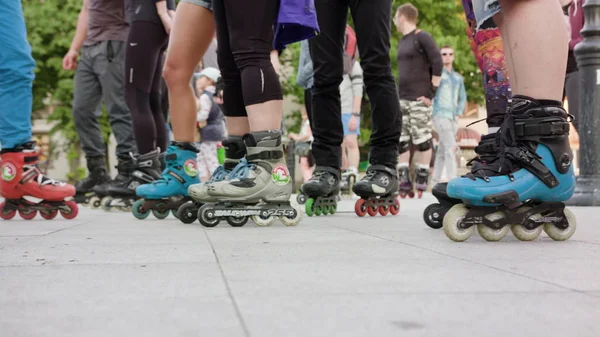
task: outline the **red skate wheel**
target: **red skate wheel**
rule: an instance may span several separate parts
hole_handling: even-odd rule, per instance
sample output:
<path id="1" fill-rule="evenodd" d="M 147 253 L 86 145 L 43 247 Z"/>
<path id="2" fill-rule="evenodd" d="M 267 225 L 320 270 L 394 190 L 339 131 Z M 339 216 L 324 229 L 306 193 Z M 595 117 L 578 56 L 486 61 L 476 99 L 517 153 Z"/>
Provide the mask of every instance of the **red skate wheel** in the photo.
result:
<path id="1" fill-rule="evenodd" d="M 66 201 L 65 204 L 69 209 L 69 211 L 65 211 L 61 210 L 60 212 L 64 219 L 71 219 L 75 218 L 78 214 L 78 206 L 75 202 L 71 201 Z"/>
<path id="2" fill-rule="evenodd" d="M 377 215 L 378 211 L 378 207 L 374 206 L 369 206 L 367 210 L 367 212 L 371 217 L 372 215 L 372 217 Z"/>
<path id="3" fill-rule="evenodd" d="M 408 198 L 412 198 L 410 199 L 414 198 L 415 195 L 413 191 L 412 191 L 410 192 L 409 192 L 408 196 L 410 197 Z"/>
<path id="4" fill-rule="evenodd" d="M 36 210 L 32 210 L 20 209 L 18 212 L 21 217 L 26 220 L 30 220 L 34 218 L 37 214 L 37 212 Z"/>
<path id="5" fill-rule="evenodd" d="M 40 215 L 43 216 L 41 217 L 47 220 L 51 220 L 55 218 L 57 215 L 58 214 L 58 210 L 47 210 L 45 211 L 40 211 Z"/>
<path id="6" fill-rule="evenodd" d="M 379 209 L 378 210 L 380 215 L 384 216 L 388 215 L 389 211 L 390 211 L 388 207 L 389 206 L 379 206 Z"/>
<path id="7" fill-rule="evenodd" d="M 400 209 L 400 202 L 399 198 L 396 198 L 396 203 L 393 205 L 389 207 L 389 210 L 390 214 L 395 215 L 397 215 L 399 213 Z"/>
<path id="8" fill-rule="evenodd" d="M 1 218 L 5 220 L 9 220 L 13 218 L 16 215 L 17 211 L 15 210 L 5 210 L 5 206 L 6 206 L 5 202 L 1 202 L 3 203 L 0 203 L 0 218 Z"/>
<path id="9" fill-rule="evenodd" d="M 401 192 L 400 196 L 403 200 L 406 196 L 406 194 L 402 193 Z"/>
<path id="10" fill-rule="evenodd" d="M 363 217 L 366 215 L 367 211 L 367 209 L 365 205 L 366 201 L 367 200 L 360 198 L 362 199 L 358 199 L 355 204 L 355 212 L 359 217 Z"/>

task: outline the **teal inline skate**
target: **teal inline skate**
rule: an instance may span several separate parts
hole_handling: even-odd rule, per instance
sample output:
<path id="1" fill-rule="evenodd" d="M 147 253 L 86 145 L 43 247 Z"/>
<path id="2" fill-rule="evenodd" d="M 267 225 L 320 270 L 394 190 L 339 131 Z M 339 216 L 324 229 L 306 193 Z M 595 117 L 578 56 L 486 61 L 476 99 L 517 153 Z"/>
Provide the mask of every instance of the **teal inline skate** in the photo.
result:
<path id="1" fill-rule="evenodd" d="M 246 155 L 246 147 L 241 136 L 230 136 L 222 142 L 225 151 L 225 162 L 215 170 L 208 181 L 197 184 L 190 185 L 188 192 L 193 201 L 182 205 L 177 212 L 178 217 L 182 222 L 190 224 L 196 221 L 199 208 L 206 203 L 213 203 L 219 201 L 208 194 L 208 185 L 228 179 L 230 173 L 239 163 L 242 158 Z"/>
<path id="2" fill-rule="evenodd" d="M 198 150 L 192 143 L 176 142 L 172 142 L 165 154 L 165 160 L 166 168 L 162 173 L 161 178 L 149 184 L 141 185 L 136 188 L 136 193 L 140 198 L 132 205 L 132 211 L 135 217 L 139 219 L 146 219 L 151 211 L 155 217 L 159 219 L 165 219 L 171 211 L 176 218 L 179 207 L 192 200 L 188 194 L 188 188 L 191 184 L 195 184 L 199 183 L 196 158 Z"/>
<path id="3" fill-rule="evenodd" d="M 285 226 L 295 226 L 300 221 L 301 213 L 290 205 L 289 199 L 292 193 L 292 183 L 289 171 L 285 163 L 280 130 L 255 132 L 244 135 L 243 139 L 247 150 L 247 154 L 229 175 L 228 179 L 206 185 L 208 195 L 218 201 L 211 203 L 206 203 L 198 211 L 198 219 L 203 226 L 214 227 L 224 218 L 231 226 L 240 227 L 246 224 L 250 217 L 257 226 L 270 226 L 278 217 Z"/>
<path id="4" fill-rule="evenodd" d="M 564 202 L 572 196 L 575 188 L 575 178 L 572 163 L 573 157 L 569 142 L 569 122 L 571 118 L 557 101 L 538 101 L 522 96 L 515 96 L 512 101 L 509 112 L 497 136 L 497 141 L 500 151 L 497 157 L 491 162 L 474 167 L 471 173 L 453 180 L 448 184 L 447 191 L 449 197 L 462 200 L 463 204 L 456 204 L 444 215 L 443 228 L 448 238 L 458 242 L 467 240 L 472 234 L 476 226 L 481 236 L 488 241 L 500 241 L 511 229 L 517 240 L 530 241 L 537 239 L 543 229 L 550 238 L 559 241 L 567 240 L 574 234 L 576 227 L 576 219 L 572 212 L 565 208 Z"/>

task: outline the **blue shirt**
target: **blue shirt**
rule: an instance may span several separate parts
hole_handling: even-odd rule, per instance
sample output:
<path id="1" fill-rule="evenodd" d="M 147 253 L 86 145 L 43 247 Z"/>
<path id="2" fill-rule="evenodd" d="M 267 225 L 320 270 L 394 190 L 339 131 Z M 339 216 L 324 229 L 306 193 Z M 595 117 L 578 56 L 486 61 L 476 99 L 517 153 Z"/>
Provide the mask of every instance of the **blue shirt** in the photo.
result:
<path id="1" fill-rule="evenodd" d="M 433 116 L 447 118 L 453 120 L 458 116 L 462 115 L 466 104 L 466 91 L 464 83 L 464 78 L 459 73 L 452 71 L 448 71 L 445 67 L 442 72 L 441 81 L 433 102 Z"/>

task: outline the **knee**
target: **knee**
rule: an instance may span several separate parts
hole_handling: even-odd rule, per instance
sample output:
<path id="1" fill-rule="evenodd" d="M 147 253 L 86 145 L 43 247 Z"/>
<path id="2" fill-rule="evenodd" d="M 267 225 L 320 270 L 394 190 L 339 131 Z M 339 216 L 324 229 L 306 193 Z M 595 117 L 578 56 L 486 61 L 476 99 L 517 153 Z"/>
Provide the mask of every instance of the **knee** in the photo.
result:
<path id="1" fill-rule="evenodd" d="M 400 143 L 399 150 L 399 154 L 402 154 L 408 152 L 410 148 L 410 143 L 408 142 L 403 142 L 405 141 L 401 142 Z"/>
<path id="2" fill-rule="evenodd" d="M 353 136 L 345 137 L 344 142 L 345 146 L 349 149 L 354 149 L 358 148 L 358 143 L 357 136 L 351 135 Z"/>
<path id="3" fill-rule="evenodd" d="M 417 145 L 418 151 L 423 152 L 427 151 L 431 149 L 431 140 L 427 140 L 429 141 L 426 141 Z"/>
<path id="4" fill-rule="evenodd" d="M 167 60 L 164 65 L 163 70 L 163 76 L 169 90 L 173 90 L 177 88 L 190 86 L 191 74 L 187 72 L 179 65 L 175 64 L 171 61 Z"/>

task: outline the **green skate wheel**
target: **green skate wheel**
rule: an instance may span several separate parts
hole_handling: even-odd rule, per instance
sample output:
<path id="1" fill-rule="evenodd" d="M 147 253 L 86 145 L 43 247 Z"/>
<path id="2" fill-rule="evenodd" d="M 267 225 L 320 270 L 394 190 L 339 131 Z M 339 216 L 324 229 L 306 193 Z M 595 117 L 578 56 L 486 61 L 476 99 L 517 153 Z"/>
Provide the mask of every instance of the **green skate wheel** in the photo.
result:
<path id="1" fill-rule="evenodd" d="M 309 198 L 306 200 L 305 207 L 305 211 L 306 215 L 310 217 L 314 215 L 315 214 L 314 212 L 313 205 L 315 200 L 313 198 Z"/>
<path id="2" fill-rule="evenodd" d="M 330 206 L 326 205 L 322 207 L 322 214 L 325 215 L 330 214 Z"/>
<path id="3" fill-rule="evenodd" d="M 134 216 L 138 219 L 142 220 L 147 218 L 149 216 L 150 212 L 150 211 L 143 212 L 142 209 L 143 206 L 145 201 L 144 199 L 139 199 L 133 204 L 132 208 L 132 212 Z"/>
<path id="4" fill-rule="evenodd" d="M 323 208 L 322 210 L 321 206 L 317 206 L 315 207 L 314 208 L 314 214 L 317 216 L 319 216 L 323 214 Z"/>
<path id="5" fill-rule="evenodd" d="M 337 209 L 337 206 L 338 205 L 334 204 L 330 206 L 330 214 L 332 214 L 332 215 L 336 213 Z"/>
<path id="6" fill-rule="evenodd" d="M 161 211 L 157 209 L 153 209 L 152 212 L 153 215 L 158 219 L 162 220 L 168 217 L 170 210 L 166 209 L 168 210 Z M 163 206 L 163 204 L 158 204 L 157 207 L 159 206 Z"/>

